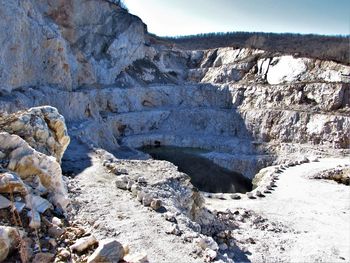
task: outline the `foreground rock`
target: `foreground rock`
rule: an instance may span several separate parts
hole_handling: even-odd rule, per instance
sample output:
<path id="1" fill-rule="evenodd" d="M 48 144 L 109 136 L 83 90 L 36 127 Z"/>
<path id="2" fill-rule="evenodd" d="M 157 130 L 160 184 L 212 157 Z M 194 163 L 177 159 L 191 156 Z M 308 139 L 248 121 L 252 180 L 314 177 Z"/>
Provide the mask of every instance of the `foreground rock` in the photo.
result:
<path id="1" fill-rule="evenodd" d="M 6 132 L 20 136 L 23 139 L 33 148 L 40 152 L 50 156 L 54 156 L 59 163 L 69 143 L 70 139 L 67 133 L 67 130 L 63 116 L 58 113 L 57 109 L 49 106 L 44 106 L 42 107 L 38 107 L 32 108 L 26 111 L 22 111 L 7 115 L 0 115 L 0 131 Z"/>
<path id="2" fill-rule="evenodd" d="M 63 209 L 65 209 L 69 203 L 66 190 L 63 182 L 61 169 L 59 164 L 54 157 L 51 157 L 36 151 L 28 145 L 28 143 L 18 136 L 2 132 L 0 135 L 0 150 L 7 153 L 1 160 L 6 160 L 8 164 L 5 168 L 18 174 L 23 180 L 30 179 L 32 175 L 36 175 L 41 185 L 42 185 L 49 190 L 52 197 L 52 201 Z"/>
<path id="3" fill-rule="evenodd" d="M 90 263 L 94 263 L 103 262 L 108 263 L 119 262 L 124 256 L 124 249 L 123 247 L 118 241 L 114 240 L 103 240 L 99 242 L 99 246 L 98 247 L 92 255 L 88 258 L 87 262 Z"/>
<path id="4" fill-rule="evenodd" d="M 19 233 L 17 229 L 12 227 L 8 227 L 0 226 L 0 262 L 1 262 L 6 259 L 8 255 L 12 250 L 17 249 L 18 246 L 21 238 Z"/>

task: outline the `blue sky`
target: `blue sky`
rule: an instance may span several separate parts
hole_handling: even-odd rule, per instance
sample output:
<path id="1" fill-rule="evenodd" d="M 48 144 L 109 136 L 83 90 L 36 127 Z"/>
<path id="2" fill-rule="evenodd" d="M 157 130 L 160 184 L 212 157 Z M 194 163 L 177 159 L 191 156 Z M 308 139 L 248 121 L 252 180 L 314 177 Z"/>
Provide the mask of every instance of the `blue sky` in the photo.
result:
<path id="1" fill-rule="evenodd" d="M 312 33 L 329 35 L 342 34 L 350 34 L 350 0 L 210 0 L 123 0 L 131 13 L 140 17 L 148 26 L 149 32 L 154 33 L 160 36 L 168 36 L 183 35 L 213 32 L 244 31 L 275 32 Z"/>

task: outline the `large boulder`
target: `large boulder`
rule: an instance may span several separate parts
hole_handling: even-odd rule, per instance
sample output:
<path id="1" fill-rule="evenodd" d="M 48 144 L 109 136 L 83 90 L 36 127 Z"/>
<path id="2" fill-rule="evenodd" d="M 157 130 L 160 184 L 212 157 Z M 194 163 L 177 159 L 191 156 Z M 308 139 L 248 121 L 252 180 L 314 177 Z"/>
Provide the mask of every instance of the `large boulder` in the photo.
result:
<path id="1" fill-rule="evenodd" d="M 92 255 L 88 258 L 87 262 L 90 263 L 95 263 L 102 262 L 109 263 L 118 262 L 122 259 L 123 259 L 125 253 L 122 244 L 117 241 L 113 239 L 107 239 L 99 242 L 99 246 L 98 247 Z"/>
<path id="2" fill-rule="evenodd" d="M 42 185 L 49 190 L 50 196 L 54 204 L 58 205 L 63 209 L 65 209 L 69 203 L 65 186 L 62 177 L 61 167 L 54 157 L 46 155 L 35 150 L 25 141 L 20 137 L 16 135 L 12 135 L 6 132 L 2 132 L 0 135 L 0 151 L 5 154 L 1 158 L 2 163 L 6 163 L 5 168 L 18 174 L 22 180 L 29 181 L 33 181 L 33 177 L 38 178 L 41 184 Z"/>
<path id="3" fill-rule="evenodd" d="M 50 156 L 54 156 L 59 163 L 70 141 L 63 116 L 58 113 L 57 109 L 49 106 L 44 106 L 42 107 L 37 107 L 24 111 L 20 111 L 13 114 L 2 116 L 0 114 L 0 131 L 4 131 L 9 133 L 18 135 L 22 138 L 32 147 L 38 151 Z"/>

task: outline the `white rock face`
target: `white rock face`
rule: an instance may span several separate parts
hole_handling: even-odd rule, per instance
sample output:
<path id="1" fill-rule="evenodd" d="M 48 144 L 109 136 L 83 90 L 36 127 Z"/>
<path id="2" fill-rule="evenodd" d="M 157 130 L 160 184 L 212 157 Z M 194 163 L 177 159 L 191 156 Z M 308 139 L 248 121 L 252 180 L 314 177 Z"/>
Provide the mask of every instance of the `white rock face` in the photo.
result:
<path id="1" fill-rule="evenodd" d="M 0 53 L 0 78 L 1 88 L 10 91 L 14 88 L 33 85 L 40 83 L 45 83 L 56 84 L 70 90 L 73 84 L 73 80 L 71 74 L 69 65 L 70 57 L 66 43 L 55 27 L 51 24 L 44 20 L 43 16 L 37 11 L 34 5 L 34 1 L 24 1 L 18 2 L 2 0 L 0 3 L 1 8 L 0 31 L 0 39 L 3 44 Z"/>
<path id="2" fill-rule="evenodd" d="M 301 75 L 305 73 L 307 69 L 307 65 L 310 61 L 306 59 L 296 59 L 291 56 L 283 56 L 272 59 L 270 63 L 266 78 L 269 84 L 279 84 L 287 82 L 293 82 L 298 80 L 301 76 Z"/>
<path id="3" fill-rule="evenodd" d="M 17 2 L 1 0 L 0 4 L 2 12 L 0 22 L 0 40 L 4 44 L 0 52 L 0 80 L 2 90 L 10 91 L 15 88 L 39 85 L 54 85 L 66 90 L 71 90 L 78 85 L 101 83 L 106 84 L 115 83 L 115 79 L 122 70 L 136 60 L 144 57 L 145 53 L 145 26 L 138 18 L 130 15 L 117 6 L 107 1 L 66 0 L 60 1 L 47 0 L 41 1 L 32 0 Z"/>
<path id="4" fill-rule="evenodd" d="M 281 56 L 277 57 L 262 59 L 258 60 L 257 64 L 258 68 L 258 74 L 262 76 L 270 85 L 288 83 L 307 82 L 348 82 L 350 81 L 343 76 L 350 76 L 350 67 L 339 64 L 329 61 L 322 61 L 314 59 L 304 58 L 295 58 L 292 56 Z"/>

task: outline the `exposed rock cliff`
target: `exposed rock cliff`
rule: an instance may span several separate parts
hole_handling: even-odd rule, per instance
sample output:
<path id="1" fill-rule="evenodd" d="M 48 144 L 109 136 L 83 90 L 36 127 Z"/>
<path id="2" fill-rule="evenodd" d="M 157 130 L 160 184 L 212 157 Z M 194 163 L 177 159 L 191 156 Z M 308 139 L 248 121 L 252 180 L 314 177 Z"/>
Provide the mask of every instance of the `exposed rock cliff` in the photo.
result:
<path id="1" fill-rule="evenodd" d="M 22 1 L 9 1 L 1 0 L 0 39 L 5 41 L 0 52 L 0 81 L 2 90 L 10 91 L 17 88 L 42 85 L 51 85 L 66 90 L 71 90 L 82 85 L 99 84 L 107 85 L 115 83 L 115 79 L 122 70 L 136 60 L 145 57 L 145 26 L 140 19 L 129 14 L 118 6 L 108 1 L 100 0 L 89 1 L 85 0 L 63 1 L 34 1 L 30 0 Z"/>
<path id="2" fill-rule="evenodd" d="M 48 195 L 54 204 L 64 209 L 67 204 L 66 190 L 59 165 L 70 140 L 66 129 L 75 140 L 91 150 L 83 160 L 93 167 L 83 174 L 84 188 L 89 192 L 89 176 L 96 170 L 106 176 L 106 172 L 99 162 L 100 148 L 112 152 L 118 158 L 148 160 L 149 156 L 134 149 L 146 145 L 169 145 L 207 149 L 202 155 L 220 165 L 252 178 L 261 168 L 305 155 L 331 156 L 350 156 L 350 67 L 335 62 L 270 53 L 262 50 L 226 48 L 193 51 L 177 50 L 149 35 L 146 27 L 138 17 L 131 15 L 113 1 L 101 0 L 34 0 L 14 1 L 0 0 L 0 105 L 0 158 L 2 169 L 0 175 L 0 192 L 8 195 L 15 190 L 30 197 L 25 201 L 43 204 L 46 209 L 52 205 L 40 197 Z M 125 166 L 132 171 L 131 175 L 139 178 L 137 165 L 163 167 L 151 170 L 146 175 L 157 177 L 153 185 L 131 180 L 120 183 L 137 196 L 137 186 L 146 186 L 166 204 L 182 217 L 196 232 L 220 234 L 216 228 L 211 232 L 207 228 L 217 215 L 207 214 L 200 204 L 201 195 L 192 190 L 187 179 L 180 183 L 173 179 L 182 178 L 175 167 L 148 161 L 125 161 Z M 214 259 L 219 248 L 213 240 L 200 241 L 206 259 Z M 31 225 L 34 226 L 40 215 L 34 211 L 38 207 L 28 204 Z M 173 197 L 165 195 L 168 187 L 179 190 Z M 182 235 L 177 225 L 173 224 L 169 233 Z M 170 171 L 162 182 L 158 182 L 163 168 Z M 94 201 L 89 194 L 81 197 L 83 201 Z M 155 200 L 139 196 L 143 204 Z M 101 194 L 100 179 L 97 175 L 95 183 Z M 108 163 L 120 163 L 114 156 Z M 232 239 L 230 235 L 222 234 L 220 238 Z M 11 202 L 6 199 L 3 206 L 9 207 Z M 175 202 L 181 202 L 183 209 L 177 208 Z M 74 145 L 70 152 L 81 150 Z M 5 255 L 11 249 L 8 241 Z M 228 211 L 223 222 L 232 215 Z M 73 153 L 71 162 L 78 162 Z M 186 198 L 180 198 L 183 189 Z M 206 215 L 198 220 L 200 212 Z M 97 202 L 103 202 L 103 195 Z M 199 222 L 194 224 L 189 218 Z M 76 212 L 79 218 L 79 205 Z M 195 213 L 189 212 L 194 207 Z"/>

